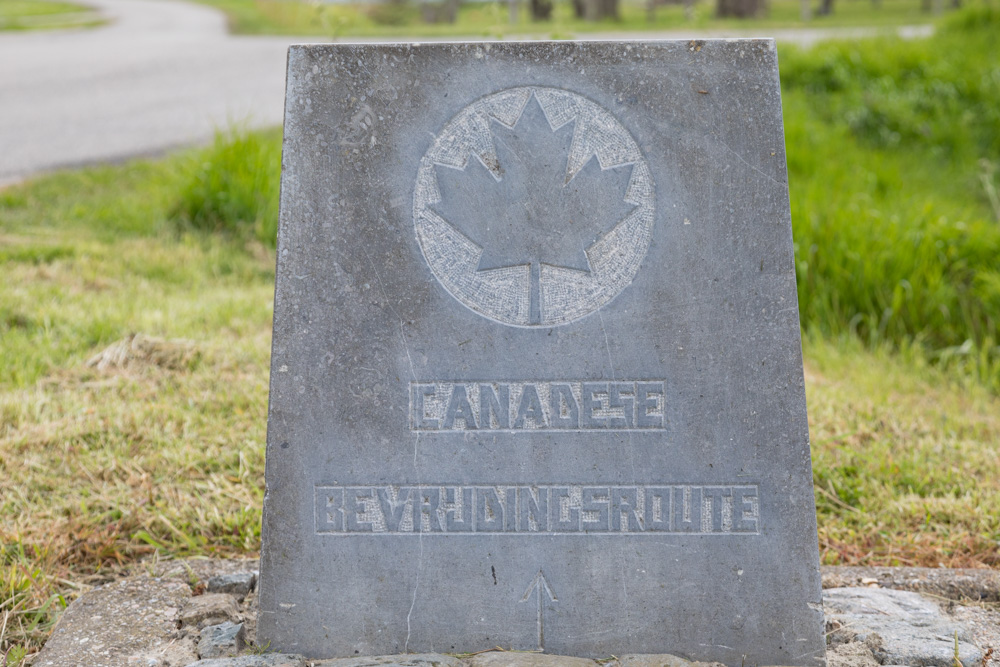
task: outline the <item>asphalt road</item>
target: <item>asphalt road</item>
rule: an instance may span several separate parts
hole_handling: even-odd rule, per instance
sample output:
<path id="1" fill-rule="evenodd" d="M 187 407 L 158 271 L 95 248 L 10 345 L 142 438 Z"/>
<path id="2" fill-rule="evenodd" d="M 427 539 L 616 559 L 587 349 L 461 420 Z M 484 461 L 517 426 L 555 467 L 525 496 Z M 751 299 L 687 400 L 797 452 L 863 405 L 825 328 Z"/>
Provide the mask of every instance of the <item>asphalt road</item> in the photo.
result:
<path id="1" fill-rule="evenodd" d="M 289 44 L 317 40 L 313 38 L 231 36 L 222 13 L 206 7 L 173 0 L 84 0 L 106 15 L 110 23 L 100 28 L 22 33 L 0 32 L 0 186 L 46 170 L 159 153 L 171 148 L 206 141 L 216 130 L 237 122 L 255 126 L 278 125 L 282 119 L 286 51 Z M 770 36 L 808 46 L 821 39 L 877 34 L 872 28 L 778 30 L 762 36 L 738 31 L 699 33 L 698 37 Z M 592 39 L 692 38 L 692 32 L 673 32 L 587 35 Z M 929 26 L 900 29 L 906 37 L 930 34 Z"/>
<path id="2" fill-rule="evenodd" d="M 282 117 L 286 51 L 288 44 L 309 40 L 229 36 L 222 13 L 197 5 L 165 0 L 87 0 L 110 18 L 109 25 L 93 29 L 0 34 L 0 183 L 14 181 L 31 174 L 60 167 L 115 160 L 160 152 L 172 147 L 207 140 L 219 128 L 234 122 L 247 122 L 255 126 L 280 124 Z"/>

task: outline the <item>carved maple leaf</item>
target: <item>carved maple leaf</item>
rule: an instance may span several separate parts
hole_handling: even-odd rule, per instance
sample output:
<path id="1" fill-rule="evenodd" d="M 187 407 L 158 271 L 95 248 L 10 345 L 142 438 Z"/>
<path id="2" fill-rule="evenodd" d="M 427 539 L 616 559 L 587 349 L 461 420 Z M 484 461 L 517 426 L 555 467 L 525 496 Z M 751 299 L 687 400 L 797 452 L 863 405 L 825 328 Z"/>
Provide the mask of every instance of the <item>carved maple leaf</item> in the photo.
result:
<path id="1" fill-rule="evenodd" d="M 463 170 L 436 165 L 441 200 L 433 206 L 435 211 L 482 249 L 478 271 L 532 264 L 533 293 L 537 288 L 538 265 L 543 264 L 590 272 L 586 250 L 603 234 L 615 226 L 635 206 L 623 201 L 631 172 L 631 164 L 602 170 L 596 158 L 592 155 L 584 167 L 568 180 L 568 162 L 574 126 L 570 122 L 553 132 L 536 98 L 532 97 L 513 129 L 494 120 L 491 125 L 497 160 L 489 169 L 478 159 L 470 159 Z"/>

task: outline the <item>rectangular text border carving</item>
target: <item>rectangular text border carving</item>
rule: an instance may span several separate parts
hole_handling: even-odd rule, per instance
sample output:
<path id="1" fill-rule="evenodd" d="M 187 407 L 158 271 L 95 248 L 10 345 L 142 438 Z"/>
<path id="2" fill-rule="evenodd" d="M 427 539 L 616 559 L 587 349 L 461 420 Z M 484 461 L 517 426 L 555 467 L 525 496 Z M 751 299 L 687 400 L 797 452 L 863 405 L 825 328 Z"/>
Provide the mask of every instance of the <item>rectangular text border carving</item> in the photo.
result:
<path id="1" fill-rule="evenodd" d="M 316 533 L 323 535 L 465 535 L 488 534 L 535 535 L 759 535 L 761 510 L 758 485 L 602 485 L 596 484 L 492 485 L 316 485 L 314 489 Z"/>

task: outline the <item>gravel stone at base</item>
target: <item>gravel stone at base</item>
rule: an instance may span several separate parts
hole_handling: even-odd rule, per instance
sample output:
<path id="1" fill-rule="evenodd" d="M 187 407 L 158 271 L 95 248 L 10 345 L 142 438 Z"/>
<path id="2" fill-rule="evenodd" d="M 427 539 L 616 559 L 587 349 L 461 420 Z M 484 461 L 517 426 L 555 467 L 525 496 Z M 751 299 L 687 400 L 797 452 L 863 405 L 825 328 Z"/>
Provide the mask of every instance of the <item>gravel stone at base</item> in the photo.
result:
<path id="1" fill-rule="evenodd" d="M 874 655 L 871 642 L 852 641 L 827 647 L 827 667 L 879 667 L 880 664 Z M 878 636 L 872 637 L 877 647 L 879 640 Z"/>
<path id="2" fill-rule="evenodd" d="M 167 644 L 146 652 L 129 657 L 127 663 L 128 667 L 186 667 L 199 659 L 195 641 L 192 637 L 183 637 L 171 641 Z"/>
<path id="3" fill-rule="evenodd" d="M 190 596 L 190 588 L 183 582 L 142 577 L 135 577 L 101 586 L 85 593 L 64 612 L 52 635 L 31 664 L 36 667 L 122 667 L 132 656 L 166 646 L 174 639 L 177 612 Z"/>
<path id="4" fill-rule="evenodd" d="M 400 655 L 356 657 L 310 661 L 311 667 L 462 667 L 462 662 L 455 658 L 439 654 L 414 654 L 412 655 Z"/>
<path id="5" fill-rule="evenodd" d="M 827 566 L 822 569 L 823 589 L 871 586 L 924 593 L 955 600 L 971 600 L 989 602 L 1000 602 L 1000 572 L 990 569 L 959 569 L 916 567 L 879 567 Z"/>
<path id="6" fill-rule="evenodd" d="M 830 635 L 831 645 L 852 641 L 861 641 L 869 646 L 875 658 L 882 666 L 895 664 L 952 667 L 955 651 L 955 639 L 957 635 L 959 658 L 965 667 L 982 664 L 983 651 L 970 643 L 965 627 L 945 617 L 936 603 L 914 592 L 875 588 L 836 588 L 824 591 L 824 603 L 828 628 L 834 632 Z"/>
<path id="7" fill-rule="evenodd" d="M 254 561 L 199 560 L 158 563 L 155 570 L 145 567 L 132 576 L 85 592 L 67 608 L 50 640 L 31 662 L 32 667 L 239 667 L 483 667 L 597 667 L 594 661 L 571 657 L 509 651 L 493 651 L 461 659 L 435 654 L 309 660 L 293 655 L 247 655 L 237 658 L 198 658 L 197 646 L 202 620 L 178 628 L 183 609 L 189 621 L 199 617 L 192 610 L 238 609 L 247 644 L 254 643 L 254 627 L 257 615 L 256 590 L 251 590 L 242 605 L 234 607 L 236 598 L 224 593 L 190 597 L 190 580 L 206 581 L 214 576 L 252 572 Z M 948 591 L 975 600 L 994 599 L 991 584 L 997 573 L 942 569 L 931 572 L 924 568 L 844 568 L 824 568 L 824 582 L 847 581 L 864 586 L 841 592 L 827 590 L 826 611 L 831 643 L 827 650 L 828 667 L 889 667 L 896 665 L 951 665 L 956 628 L 965 651 L 973 644 L 980 647 L 976 657 L 989 647 L 995 648 L 984 667 L 1000 667 L 1000 611 L 979 605 L 936 600 L 931 597 Z M 937 651 L 929 661 L 894 649 L 890 634 L 870 628 L 869 624 L 892 623 L 919 640 L 906 644 L 910 650 L 922 640 L 933 641 Z M 629 654 L 607 663 L 604 667 L 710 667 L 705 663 L 689 662 L 677 656 Z M 897 592 L 878 588 L 881 582 L 909 588 L 930 588 L 931 596 L 896 598 Z M 984 665 L 962 652 L 964 664 Z M 861 620 L 847 618 L 852 610 Z M 166 577 L 150 578 L 149 571 Z"/>
<path id="8" fill-rule="evenodd" d="M 264 655 L 253 655 L 230 658 L 216 658 L 198 661 L 188 667 L 306 667 L 306 661 L 303 656 L 287 654 L 266 654 Z"/>
<path id="9" fill-rule="evenodd" d="M 235 596 L 238 601 L 242 601 L 254 587 L 256 582 L 256 573 L 252 572 L 243 572 L 231 574 L 214 576 L 208 579 L 206 583 L 207 592 L 212 593 L 227 593 Z"/>
<path id="10" fill-rule="evenodd" d="M 201 632 L 201 639 L 198 644 L 198 653 L 201 658 L 234 657 L 245 647 L 243 624 L 225 623 L 205 627 Z"/>
<path id="11" fill-rule="evenodd" d="M 227 621 L 234 622 L 239 622 L 240 610 L 235 598 L 231 595 L 222 593 L 207 593 L 190 599 L 181 611 L 179 619 L 183 626 L 196 626 L 201 628 L 222 623 Z"/>
<path id="12" fill-rule="evenodd" d="M 469 663 L 470 667 L 596 667 L 597 663 L 590 659 L 525 652 L 504 651 L 484 653 L 474 656 Z"/>
<path id="13" fill-rule="evenodd" d="M 956 621 L 965 626 L 977 645 L 988 650 L 992 647 L 992 652 L 986 663 L 989 667 L 1000 667 L 1000 607 L 996 607 L 948 605 L 948 610 Z"/>
<path id="14" fill-rule="evenodd" d="M 692 662 L 680 657 L 668 654 L 631 654 L 618 657 L 618 667 L 726 667 L 720 663 Z"/>

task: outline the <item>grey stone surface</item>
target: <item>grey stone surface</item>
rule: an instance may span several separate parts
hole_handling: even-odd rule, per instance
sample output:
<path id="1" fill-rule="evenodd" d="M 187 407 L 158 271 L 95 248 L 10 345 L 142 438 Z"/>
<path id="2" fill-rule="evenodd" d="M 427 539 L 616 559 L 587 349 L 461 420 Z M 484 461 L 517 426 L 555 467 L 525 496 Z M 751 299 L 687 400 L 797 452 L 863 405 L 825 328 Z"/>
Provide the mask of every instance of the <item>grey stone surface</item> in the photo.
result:
<path id="1" fill-rule="evenodd" d="M 620 667 L 688 667 L 690 662 L 682 658 L 668 654 L 635 654 L 620 656 L 618 662 Z"/>
<path id="2" fill-rule="evenodd" d="M 617 661 L 617 667 L 725 667 L 720 663 L 691 662 L 680 657 L 668 654 L 632 654 L 620 656 Z"/>
<path id="3" fill-rule="evenodd" d="M 130 657 L 168 646 L 173 640 L 177 611 L 191 594 L 188 586 L 182 582 L 139 577 L 108 584 L 85 593 L 71 604 L 63 614 L 53 633 L 32 663 L 36 667 L 118 667 L 127 663 Z"/>
<path id="4" fill-rule="evenodd" d="M 193 663 L 188 667 L 306 667 L 307 663 L 303 656 L 291 654 L 264 654 L 262 655 L 250 655 L 228 658 L 216 658 L 201 660 Z"/>
<path id="5" fill-rule="evenodd" d="M 256 573 L 252 572 L 242 572 L 234 574 L 220 575 L 209 578 L 206 583 L 206 588 L 209 593 L 227 593 L 236 597 L 238 601 L 242 601 L 253 588 L 256 582 Z"/>
<path id="6" fill-rule="evenodd" d="M 964 626 L 945 616 L 935 602 L 914 592 L 874 588 L 837 588 L 824 591 L 824 605 L 827 611 L 827 625 L 832 631 L 831 644 L 858 640 L 869 644 L 875 658 L 882 665 L 937 665 L 941 667 L 953 667 L 956 637 L 958 641 L 958 656 L 965 667 L 982 664 L 983 651 L 972 644 Z"/>
<path id="7" fill-rule="evenodd" d="M 196 626 L 201 628 L 222 623 L 227 621 L 234 622 L 239 620 L 239 607 L 234 596 L 223 593 L 208 593 L 191 598 L 181 610 L 179 620 L 183 626 Z"/>
<path id="8" fill-rule="evenodd" d="M 195 638 L 185 636 L 175 638 L 170 641 L 151 650 L 138 654 L 129 657 L 127 663 L 130 667 L 134 665 L 138 667 L 185 667 L 199 660 Z"/>
<path id="9" fill-rule="evenodd" d="M 435 651 L 474 652 L 495 646 L 598 658 L 627 653 L 667 653 L 734 664 L 820 665 L 824 651 L 816 533 L 775 49 L 769 40 L 310 46 L 290 50 L 270 401 L 258 643 L 315 657 Z"/>
<path id="10" fill-rule="evenodd" d="M 200 639 L 198 646 L 198 653 L 201 658 L 232 657 L 239 653 L 245 646 L 244 628 L 242 624 L 236 624 L 229 622 L 216 625 L 208 626 L 201 630 Z"/>
<path id="11" fill-rule="evenodd" d="M 397 655 L 342 658 L 326 660 L 311 661 L 311 667 L 462 667 L 463 663 L 456 658 L 439 654 L 414 654 L 410 655 Z"/>
<path id="12" fill-rule="evenodd" d="M 506 652 L 489 652 L 473 656 L 469 663 L 470 667 L 597 667 L 597 663 L 592 660 L 565 656 L 534 653 L 504 651 Z"/>

